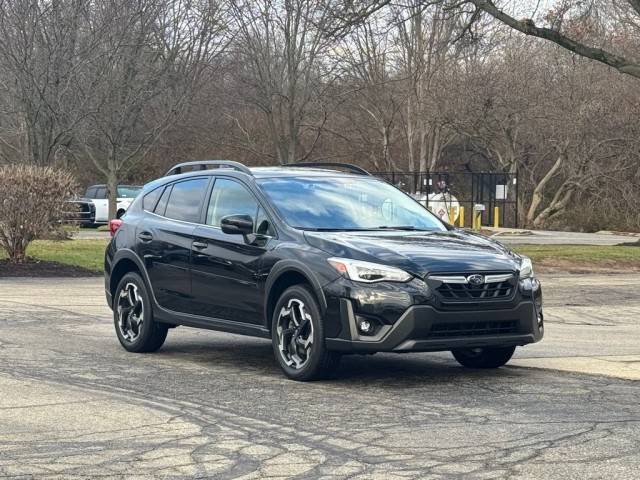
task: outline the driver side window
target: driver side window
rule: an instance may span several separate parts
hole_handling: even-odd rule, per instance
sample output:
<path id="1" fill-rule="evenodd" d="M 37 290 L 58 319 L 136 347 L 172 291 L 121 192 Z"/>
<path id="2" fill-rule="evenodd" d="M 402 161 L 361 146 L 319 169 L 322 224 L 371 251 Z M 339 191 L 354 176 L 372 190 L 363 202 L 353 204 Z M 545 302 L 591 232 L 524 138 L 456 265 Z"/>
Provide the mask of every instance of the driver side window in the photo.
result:
<path id="1" fill-rule="evenodd" d="M 256 222 L 258 217 L 258 203 L 249 191 L 241 184 L 232 180 L 222 178 L 218 178 L 215 182 L 208 206 L 206 220 L 206 224 L 211 226 L 220 227 L 221 219 L 226 216 L 239 214 L 248 215 Z"/>

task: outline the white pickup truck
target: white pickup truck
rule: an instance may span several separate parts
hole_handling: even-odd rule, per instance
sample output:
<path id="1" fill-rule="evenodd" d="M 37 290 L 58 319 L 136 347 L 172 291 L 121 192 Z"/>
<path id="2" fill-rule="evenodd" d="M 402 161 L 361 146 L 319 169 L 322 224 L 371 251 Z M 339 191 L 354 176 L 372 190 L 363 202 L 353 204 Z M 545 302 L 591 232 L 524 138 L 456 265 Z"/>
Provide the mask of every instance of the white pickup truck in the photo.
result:
<path id="1" fill-rule="evenodd" d="M 106 224 L 108 220 L 109 205 L 107 195 L 107 190 L 106 185 L 94 185 L 87 188 L 85 198 L 90 199 L 95 206 L 95 224 Z M 141 190 L 140 186 L 119 185 L 117 188 L 117 213 L 116 217 L 119 218 L 126 210 Z"/>

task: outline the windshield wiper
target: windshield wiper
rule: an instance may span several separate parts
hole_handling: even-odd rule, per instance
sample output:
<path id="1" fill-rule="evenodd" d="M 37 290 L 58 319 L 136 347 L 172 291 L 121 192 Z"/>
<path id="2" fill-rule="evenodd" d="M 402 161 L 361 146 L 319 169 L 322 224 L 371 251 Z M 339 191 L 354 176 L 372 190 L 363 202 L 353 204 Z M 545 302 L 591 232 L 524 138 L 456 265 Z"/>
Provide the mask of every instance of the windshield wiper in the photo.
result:
<path id="1" fill-rule="evenodd" d="M 317 227 L 294 227 L 294 228 L 306 231 L 321 232 L 361 232 L 381 230 L 415 231 L 428 231 L 428 229 L 423 229 L 408 225 L 401 225 L 397 226 L 383 226 L 367 228 L 339 228 Z"/>
<path id="2" fill-rule="evenodd" d="M 426 231 L 426 229 L 417 228 L 417 227 L 409 225 L 388 226 L 384 225 L 385 226 L 380 226 L 375 229 L 384 230 L 393 230 L 412 231 Z"/>
<path id="3" fill-rule="evenodd" d="M 364 229 L 344 228 L 334 228 L 314 227 L 294 227 L 294 228 L 306 231 L 321 232 L 340 232 L 357 231 L 361 231 Z"/>

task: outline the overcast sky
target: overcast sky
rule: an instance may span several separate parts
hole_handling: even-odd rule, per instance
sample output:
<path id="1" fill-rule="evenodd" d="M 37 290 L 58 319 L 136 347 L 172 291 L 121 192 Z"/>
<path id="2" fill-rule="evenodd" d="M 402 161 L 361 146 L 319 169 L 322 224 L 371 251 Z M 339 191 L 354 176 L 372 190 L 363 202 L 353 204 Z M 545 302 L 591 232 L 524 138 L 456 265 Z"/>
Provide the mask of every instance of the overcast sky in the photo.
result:
<path id="1" fill-rule="evenodd" d="M 520 16 L 530 18 L 534 15 L 536 17 L 550 9 L 559 0 L 510 0 L 511 5 L 505 4 L 505 10 L 510 10 Z"/>

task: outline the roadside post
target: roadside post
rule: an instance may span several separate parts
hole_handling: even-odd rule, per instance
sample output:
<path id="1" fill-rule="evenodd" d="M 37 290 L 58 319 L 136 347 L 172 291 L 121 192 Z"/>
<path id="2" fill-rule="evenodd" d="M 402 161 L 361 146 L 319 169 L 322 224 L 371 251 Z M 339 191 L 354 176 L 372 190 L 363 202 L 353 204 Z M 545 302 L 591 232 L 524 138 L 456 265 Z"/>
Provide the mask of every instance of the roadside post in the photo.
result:
<path id="1" fill-rule="evenodd" d="M 484 204 L 475 204 L 473 207 L 473 215 L 472 228 L 475 230 L 479 230 L 481 229 L 482 219 L 482 215 L 486 208 Z"/>

